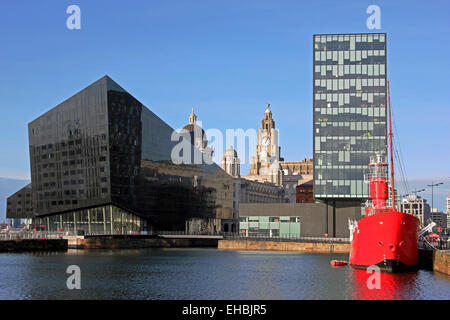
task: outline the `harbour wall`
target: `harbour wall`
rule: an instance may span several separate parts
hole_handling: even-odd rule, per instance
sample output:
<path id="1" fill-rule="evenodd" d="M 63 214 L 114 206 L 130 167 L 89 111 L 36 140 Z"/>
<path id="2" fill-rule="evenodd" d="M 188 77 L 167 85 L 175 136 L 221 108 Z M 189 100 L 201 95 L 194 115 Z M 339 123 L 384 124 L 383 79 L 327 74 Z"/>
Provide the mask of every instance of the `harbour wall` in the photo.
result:
<path id="1" fill-rule="evenodd" d="M 218 243 L 218 239 L 213 239 L 195 238 L 191 239 L 181 238 L 168 239 L 156 238 L 146 238 L 126 237 L 122 238 L 112 237 L 99 237 L 85 238 L 81 236 L 74 236 L 72 237 L 66 237 L 67 239 L 69 248 L 84 249 L 128 249 L 151 248 L 170 248 L 175 247 L 179 248 L 188 247 L 217 247 Z"/>
<path id="2" fill-rule="evenodd" d="M 443 250 L 439 251 L 435 250 L 420 249 L 419 256 L 420 268 L 427 270 L 437 271 L 445 274 L 450 275 L 450 250 Z"/>
<path id="3" fill-rule="evenodd" d="M 63 239 L 17 239 L 13 240 L 4 240 L 0 241 L 0 252 L 17 252 L 40 251 L 66 251 L 68 248 L 68 241 Z"/>
<path id="4" fill-rule="evenodd" d="M 233 240 L 218 240 L 218 249 L 227 250 L 260 250 L 283 251 L 309 252 L 314 253 L 350 253 L 350 243 L 321 243 L 299 242 L 288 242 L 266 241 Z"/>

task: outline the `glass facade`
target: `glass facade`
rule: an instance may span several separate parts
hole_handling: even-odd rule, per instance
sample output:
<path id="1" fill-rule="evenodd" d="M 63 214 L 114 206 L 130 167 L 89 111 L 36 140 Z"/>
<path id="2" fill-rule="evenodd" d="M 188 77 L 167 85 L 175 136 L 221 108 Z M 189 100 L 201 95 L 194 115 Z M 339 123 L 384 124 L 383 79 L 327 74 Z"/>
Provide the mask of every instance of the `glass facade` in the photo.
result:
<path id="1" fill-rule="evenodd" d="M 386 90 L 387 86 L 386 69 L 386 33 L 362 34 L 314 35 L 313 64 L 314 101 L 313 105 L 314 167 L 314 195 L 316 199 L 363 199 L 369 197 L 369 186 L 364 181 L 364 173 L 369 163 L 369 157 L 378 151 L 386 151 L 387 145 L 387 125 Z"/>
<path id="2" fill-rule="evenodd" d="M 33 219 L 32 228 L 39 230 L 58 232 L 69 232 L 73 234 L 86 235 L 104 234 L 119 235 L 131 235 L 144 234 L 151 230 L 151 226 L 148 226 L 146 220 L 138 216 L 111 205 L 94 208 L 84 209 L 52 215 L 37 217 Z"/>
<path id="3" fill-rule="evenodd" d="M 300 216 L 242 216 L 239 225 L 241 235 L 248 236 L 273 237 L 300 237 Z"/>
<path id="4" fill-rule="evenodd" d="M 174 147 L 182 142 L 183 136 L 179 136 L 180 140 L 173 139 L 174 130 L 146 107 L 112 80 L 105 76 L 28 124 L 30 151 L 32 213 L 29 217 L 38 216 L 50 228 L 64 227 L 66 217 L 70 225 L 73 213 L 81 215 L 76 225 L 84 230 L 87 220 L 91 231 L 97 228 L 97 220 L 88 220 L 86 214 L 94 214 L 98 208 L 109 206 L 120 208 L 144 220 L 158 230 L 184 230 L 188 220 L 192 218 L 211 219 L 233 219 L 233 178 L 214 163 L 208 164 L 201 152 L 189 143 L 189 150 L 183 149 L 181 153 L 190 152 L 192 159 L 179 164 L 172 161 Z M 99 228 L 108 227 L 108 221 L 101 220 Z M 194 165 L 193 158 L 202 160 Z"/>

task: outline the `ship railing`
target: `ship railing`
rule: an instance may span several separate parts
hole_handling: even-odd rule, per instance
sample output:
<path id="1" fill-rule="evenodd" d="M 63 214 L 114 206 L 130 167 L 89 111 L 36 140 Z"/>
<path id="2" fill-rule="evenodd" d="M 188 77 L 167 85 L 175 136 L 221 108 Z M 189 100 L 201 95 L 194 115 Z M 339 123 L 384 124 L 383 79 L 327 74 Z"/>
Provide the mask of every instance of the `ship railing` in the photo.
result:
<path id="1" fill-rule="evenodd" d="M 392 201 L 389 199 L 387 199 L 384 206 L 380 206 L 379 204 L 376 208 L 372 200 L 367 200 L 365 203 L 365 207 L 368 208 L 369 208 L 369 212 L 365 214 L 367 215 L 365 216 L 370 216 L 374 214 L 381 213 L 380 211 L 382 211 L 388 209 L 392 209 Z"/>
<path id="2" fill-rule="evenodd" d="M 376 153 L 376 154 L 369 157 L 370 163 L 371 164 L 387 164 L 387 156 L 383 153 Z"/>
<path id="3" fill-rule="evenodd" d="M 377 210 L 378 208 L 382 209 L 387 208 L 392 208 L 392 201 L 390 199 L 386 199 L 385 204 L 384 206 L 379 206 L 378 204 Z M 373 201 L 373 200 L 368 199 L 370 200 L 366 200 L 365 205 L 365 207 L 370 208 L 375 208 L 375 205 Z"/>
<path id="4" fill-rule="evenodd" d="M 386 179 L 386 183 L 387 181 L 387 172 L 383 172 L 376 171 L 378 172 L 368 172 L 364 173 L 364 182 L 366 183 L 370 183 L 372 179 Z"/>

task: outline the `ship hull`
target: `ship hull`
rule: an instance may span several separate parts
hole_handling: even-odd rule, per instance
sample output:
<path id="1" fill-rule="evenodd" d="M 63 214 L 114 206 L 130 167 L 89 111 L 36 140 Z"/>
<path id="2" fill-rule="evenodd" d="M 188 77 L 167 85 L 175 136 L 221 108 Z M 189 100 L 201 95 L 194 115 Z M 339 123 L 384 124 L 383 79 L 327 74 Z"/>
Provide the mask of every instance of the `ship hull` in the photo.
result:
<path id="1" fill-rule="evenodd" d="M 352 267 L 358 269 L 366 269 L 371 266 L 378 266 L 382 272 L 400 272 L 417 269 L 419 256 L 418 243 L 418 236 L 419 220 L 412 215 L 405 213 L 395 211 L 391 209 L 368 216 L 361 219 L 354 231 L 349 261 Z"/>

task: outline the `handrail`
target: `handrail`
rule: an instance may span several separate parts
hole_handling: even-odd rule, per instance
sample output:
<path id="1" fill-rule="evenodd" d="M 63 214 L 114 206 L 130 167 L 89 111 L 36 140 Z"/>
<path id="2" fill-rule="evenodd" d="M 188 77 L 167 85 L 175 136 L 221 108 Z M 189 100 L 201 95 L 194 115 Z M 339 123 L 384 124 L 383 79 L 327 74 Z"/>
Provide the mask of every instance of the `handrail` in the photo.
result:
<path id="1" fill-rule="evenodd" d="M 100 236 L 123 235 L 135 235 L 158 236 L 178 235 L 181 236 L 221 236 L 225 239 L 231 239 L 265 241 L 288 241 L 311 242 L 350 243 L 350 238 L 326 237 L 313 237 L 293 235 L 279 236 L 270 236 L 266 234 L 256 234 L 246 235 L 236 232 L 197 232 L 175 231 L 130 231 L 124 234 L 111 233 L 109 229 L 108 231 L 94 231 L 84 236 Z M 6 232 L 0 233 L 0 240 L 29 239 L 60 239 L 67 236 L 76 236 L 77 234 L 72 231 L 55 232 L 45 231 L 35 231 L 28 230 L 22 231 Z"/>

